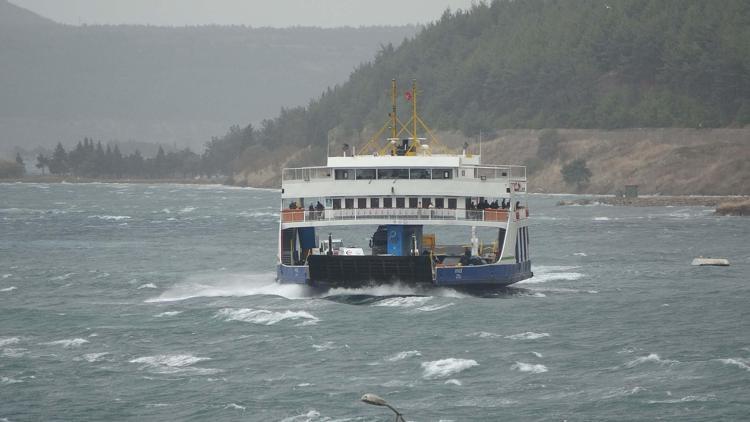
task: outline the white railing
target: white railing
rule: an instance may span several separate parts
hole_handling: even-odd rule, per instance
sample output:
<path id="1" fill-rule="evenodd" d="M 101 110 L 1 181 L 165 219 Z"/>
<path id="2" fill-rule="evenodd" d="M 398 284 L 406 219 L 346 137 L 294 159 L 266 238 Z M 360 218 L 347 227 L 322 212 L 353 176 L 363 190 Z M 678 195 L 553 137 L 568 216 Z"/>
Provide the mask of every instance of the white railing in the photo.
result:
<path id="1" fill-rule="evenodd" d="M 357 208 L 355 209 L 329 209 L 312 211 L 299 209 L 286 209 L 281 211 L 281 219 L 283 223 L 319 222 L 355 220 L 444 220 L 508 222 L 509 215 L 517 219 L 527 218 L 529 209 L 525 208 L 514 211 L 499 209 L 472 210 L 456 209 L 394 208 Z"/>

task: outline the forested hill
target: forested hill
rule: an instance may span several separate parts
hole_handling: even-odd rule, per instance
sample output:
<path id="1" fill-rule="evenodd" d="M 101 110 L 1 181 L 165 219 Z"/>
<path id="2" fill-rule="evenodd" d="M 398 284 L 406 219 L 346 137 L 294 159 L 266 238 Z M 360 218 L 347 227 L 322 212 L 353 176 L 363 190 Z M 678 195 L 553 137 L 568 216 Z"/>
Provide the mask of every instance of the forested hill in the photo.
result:
<path id="1" fill-rule="evenodd" d="M 224 133 L 230 125 L 254 122 L 277 115 L 281 107 L 306 104 L 327 86 L 344 81 L 358 64 L 371 59 L 381 45 L 401 41 L 417 32 L 417 27 L 308 28 L 302 27 L 278 29 L 235 26 L 166 27 L 122 25 L 118 26 L 74 26 L 58 24 L 8 2 L 0 0 L 0 148 L 16 145 L 31 149 L 40 144 L 53 145 L 60 141 L 69 146 L 87 136 L 105 140 L 133 140 L 199 148 L 213 136 Z"/>
<path id="2" fill-rule="evenodd" d="M 446 12 L 440 20 L 428 26 L 414 38 L 397 47 L 385 46 L 371 62 L 358 68 L 345 84 L 329 90 L 307 107 L 287 109 L 277 118 L 263 122 L 261 128 L 234 129 L 221 141 L 214 142 L 214 151 L 236 158 L 243 149 L 248 153 L 234 162 L 234 170 L 260 171 L 273 158 L 279 161 L 297 151 L 290 164 L 320 162 L 329 136 L 339 143 L 356 141 L 365 125 L 371 129 L 382 122 L 388 110 L 389 80 L 397 77 L 403 89 L 415 77 L 421 88 L 420 103 L 423 117 L 438 129 L 460 130 L 469 135 L 504 128 L 532 128 L 737 127 L 750 123 L 750 2 L 743 0 L 706 1 L 702 0 L 522 0 L 479 4 L 466 11 Z"/>

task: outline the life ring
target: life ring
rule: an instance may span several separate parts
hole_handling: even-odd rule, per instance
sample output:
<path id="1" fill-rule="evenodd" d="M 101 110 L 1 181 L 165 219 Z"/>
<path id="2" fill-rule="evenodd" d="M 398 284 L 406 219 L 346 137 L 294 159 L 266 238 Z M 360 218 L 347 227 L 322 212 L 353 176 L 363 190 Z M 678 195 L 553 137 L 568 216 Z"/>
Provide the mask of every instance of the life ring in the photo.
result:
<path id="1" fill-rule="evenodd" d="M 351 255 L 352 253 L 352 251 L 350 250 L 346 250 L 345 254 L 347 255 Z"/>

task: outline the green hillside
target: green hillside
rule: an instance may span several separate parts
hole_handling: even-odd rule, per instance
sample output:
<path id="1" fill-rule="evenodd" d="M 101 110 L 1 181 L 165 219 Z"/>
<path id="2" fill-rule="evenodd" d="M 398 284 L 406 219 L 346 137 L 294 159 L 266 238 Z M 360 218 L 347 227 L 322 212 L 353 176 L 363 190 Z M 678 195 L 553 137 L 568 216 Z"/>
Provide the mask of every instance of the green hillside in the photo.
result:
<path id="1" fill-rule="evenodd" d="M 387 112 L 389 81 L 397 77 L 404 91 L 411 78 L 418 79 L 421 89 L 420 103 L 423 117 L 437 129 L 460 130 L 467 135 L 504 128 L 596 128 L 609 129 L 639 127 L 740 127 L 750 123 L 750 3 L 745 0 L 610 0 L 516 0 L 480 4 L 467 11 L 446 12 L 442 18 L 396 48 L 389 45 L 383 48 L 372 62 L 358 67 L 345 84 L 331 89 L 305 107 L 284 110 L 276 119 L 264 121 L 260 128 L 234 129 L 222 139 L 214 141 L 209 151 L 233 161 L 233 171 L 262 169 L 304 147 L 307 152 L 297 154 L 288 164 L 319 162 L 325 154 L 327 138 L 342 143 L 360 137 L 363 129 L 379 126 Z"/>

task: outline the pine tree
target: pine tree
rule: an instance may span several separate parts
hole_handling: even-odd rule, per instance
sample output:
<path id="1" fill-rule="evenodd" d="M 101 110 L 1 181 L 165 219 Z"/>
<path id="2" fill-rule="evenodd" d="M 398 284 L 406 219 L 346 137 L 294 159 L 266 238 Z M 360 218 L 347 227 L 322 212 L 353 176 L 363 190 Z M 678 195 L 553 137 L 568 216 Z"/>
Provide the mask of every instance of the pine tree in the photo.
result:
<path id="1" fill-rule="evenodd" d="M 45 173 L 45 168 L 48 167 L 49 163 L 49 158 L 40 153 L 39 153 L 37 157 L 37 162 L 35 166 L 42 171 L 42 174 L 44 177 Z"/>
<path id="2" fill-rule="evenodd" d="M 61 143 L 58 143 L 51 159 L 49 162 L 48 167 L 51 174 L 60 175 L 68 173 L 69 170 L 67 153 Z"/>

